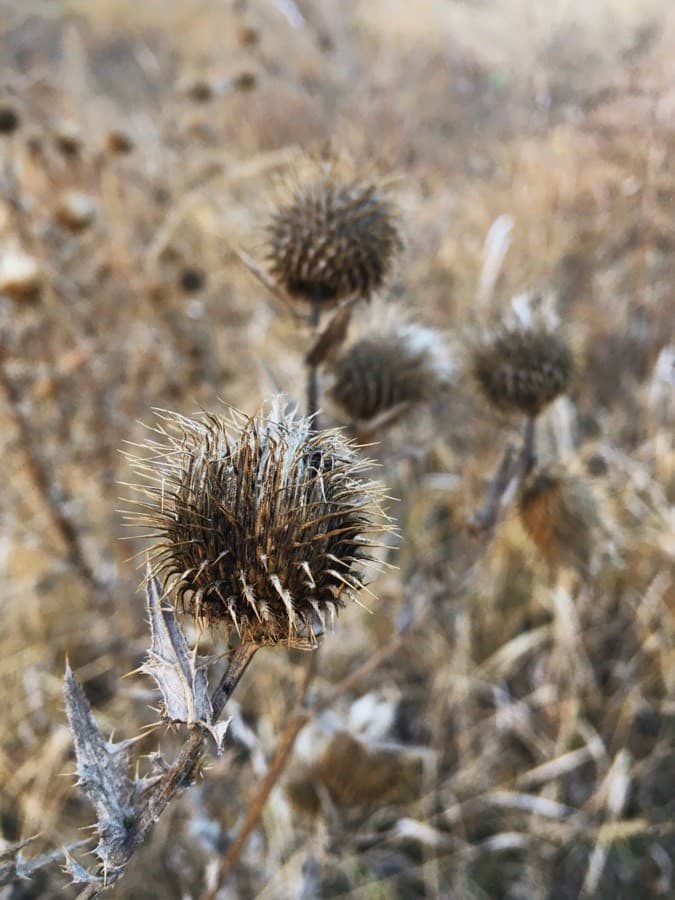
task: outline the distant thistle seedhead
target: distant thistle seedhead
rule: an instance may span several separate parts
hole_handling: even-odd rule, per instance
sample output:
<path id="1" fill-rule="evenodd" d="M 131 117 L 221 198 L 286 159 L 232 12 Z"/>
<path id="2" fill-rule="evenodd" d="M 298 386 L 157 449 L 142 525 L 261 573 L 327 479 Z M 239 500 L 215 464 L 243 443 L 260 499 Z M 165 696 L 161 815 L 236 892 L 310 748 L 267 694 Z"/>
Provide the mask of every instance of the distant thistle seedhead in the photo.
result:
<path id="1" fill-rule="evenodd" d="M 540 325 L 526 326 L 520 325 L 500 327 L 473 347 L 470 362 L 471 372 L 480 390 L 489 403 L 499 411 L 508 414 L 516 412 L 535 417 L 568 388 L 573 368 L 573 357 L 569 346 L 558 332 Z"/>
<path id="2" fill-rule="evenodd" d="M 564 565 L 585 573 L 600 542 L 607 537 L 607 528 L 598 498 L 588 480 L 554 465 L 548 465 L 534 471 L 524 484 L 519 498 L 518 509 L 520 520 L 526 532 L 550 569 Z"/>
<path id="3" fill-rule="evenodd" d="M 0 102 L 0 135 L 8 135 L 13 133 L 20 127 L 21 119 L 16 107 L 6 102 Z"/>
<path id="4" fill-rule="evenodd" d="M 313 180 L 295 185 L 288 200 L 278 206 L 266 228 L 267 237 L 266 248 L 270 274 L 289 296 L 300 301 L 330 305 L 352 295 L 367 299 L 383 284 L 402 245 L 397 216 L 392 202 L 383 188 L 374 181 L 343 178 L 333 166 L 327 166 Z"/>
<path id="5" fill-rule="evenodd" d="M 375 321 L 330 367 L 332 383 L 328 390 L 329 397 L 353 421 L 367 422 L 382 416 L 392 410 L 431 401 L 451 375 L 451 366 L 449 354 L 439 333 L 432 329 L 389 315 L 379 329 Z"/>
<path id="6" fill-rule="evenodd" d="M 207 415 L 203 422 L 168 413 L 157 431 L 162 438 L 146 445 L 153 457 L 135 460 L 136 469 L 150 474 L 156 485 L 145 491 L 149 499 L 134 519 L 150 528 L 156 539 L 150 554 L 152 566 L 182 607 L 207 624 L 223 623 L 227 630 L 235 629 L 243 639 L 262 645 L 282 642 L 301 647 L 314 645 L 339 608 L 363 586 L 362 562 L 370 559 L 371 536 L 384 531 L 384 518 L 377 503 L 379 487 L 363 475 L 366 463 L 358 458 L 352 446 L 336 431 L 313 432 L 311 420 L 284 411 L 276 400 L 268 416 L 221 418 Z"/>

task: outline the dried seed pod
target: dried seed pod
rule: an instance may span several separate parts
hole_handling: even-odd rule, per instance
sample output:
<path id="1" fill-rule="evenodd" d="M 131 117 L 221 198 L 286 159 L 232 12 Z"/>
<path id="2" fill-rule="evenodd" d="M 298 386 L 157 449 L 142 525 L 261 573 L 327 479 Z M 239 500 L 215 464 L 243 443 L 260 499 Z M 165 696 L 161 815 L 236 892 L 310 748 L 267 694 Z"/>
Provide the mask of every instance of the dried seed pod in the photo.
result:
<path id="1" fill-rule="evenodd" d="M 0 104 L 0 134 L 7 135 L 14 133 L 20 127 L 21 121 L 17 108 L 8 103 L 4 102 Z"/>
<path id="2" fill-rule="evenodd" d="M 352 344 L 331 367 L 332 384 L 328 390 L 329 397 L 354 421 L 366 422 L 382 416 L 392 410 L 431 401 L 449 377 L 451 370 L 449 354 L 440 335 L 432 329 L 391 317 L 379 332 L 374 328 L 364 329 L 364 336 Z"/>
<path id="3" fill-rule="evenodd" d="M 52 134 L 56 146 L 63 156 L 71 158 L 77 157 L 81 154 L 84 144 L 83 136 L 79 127 L 75 122 L 68 120 L 59 120 L 54 125 Z"/>
<path id="4" fill-rule="evenodd" d="M 591 483 L 582 477 L 565 471 L 555 465 L 537 469 L 526 481 L 519 497 L 518 510 L 521 522 L 526 532 L 550 568 L 554 569 L 561 565 L 566 565 L 578 571 L 587 572 L 595 551 L 607 537 L 608 532 L 601 506 Z"/>
<path id="5" fill-rule="evenodd" d="M 59 199 L 55 212 L 57 220 L 63 227 L 75 233 L 81 232 L 91 226 L 96 221 L 97 209 L 96 204 L 90 195 L 77 191 L 66 191 Z"/>
<path id="6" fill-rule="evenodd" d="M 384 518 L 377 504 L 378 487 L 364 476 L 365 463 L 357 458 L 351 445 L 336 431 L 312 432 L 311 421 L 283 411 L 277 400 L 268 416 L 239 419 L 237 435 L 233 423 L 210 415 L 202 422 L 169 413 L 157 430 L 163 440 L 146 444 L 153 458 L 135 460 L 135 469 L 150 473 L 159 486 L 146 490 L 149 500 L 135 518 L 150 528 L 157 539 L 151 551 L 151 563 L 183 608 L 193 613 L 198 620 L 236 630 L 245 640 L 263 645 L 282 642 L 301 647 L 313 646 L 341 606 L 363 586 L 362 562 L 369 560 L 370 536 L 383 531 Z"/>
<path id="7" fill-rule="evenodd" d="M 106 133 L 105 140 L 105 146 L 109 153 L 113 155 L 126 155 L 132 152 L 134 148 L 134 141 L 131 135 L 126 131 L 120 128 L 113 128 Z"/>
<path id="8" fill-rule="evenodd" d="M 572 375 L 573 357 L 570 348 L 559 333 L 541 326 L 537 325 L 532 327 L 514 326 L 503 326 L 473 347 L 470 363 L 471 372 L 481 391 L 490 404 L 504 414 L 517 412 L 534 417 L 540 414 L 550 403 L 567 390 Z"/>
<path id="9" fill-rule="evenodd" d="M 328 305 L 350 296 L 357 296 L 367 299 L 383 284 L 402 245 L 397 217 L 392 202 L 381 187 L 372 181 L 344 180 L 330 167 L 314 181 L 296 186 L 289 201 L 279 205 L 267 228 L 267 257 L 270 273 L 291 297 L 308 302 L 318 302 Z"/>
<path id="10" fill-rule="evenodd" d="M 42 272 L 38 260 L 20 250 L 9 248 L 0 257 L 0 294 L 6 294 L 17 299 L 35 296 L 39 290 L 42 283 Z"/>

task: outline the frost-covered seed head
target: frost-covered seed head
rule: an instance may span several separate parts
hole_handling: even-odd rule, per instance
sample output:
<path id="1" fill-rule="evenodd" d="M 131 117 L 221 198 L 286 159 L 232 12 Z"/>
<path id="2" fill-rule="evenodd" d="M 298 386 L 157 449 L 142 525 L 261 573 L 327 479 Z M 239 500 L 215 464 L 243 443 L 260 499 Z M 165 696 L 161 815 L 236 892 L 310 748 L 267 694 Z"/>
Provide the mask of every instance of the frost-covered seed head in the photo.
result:
<path id="1" fill-rule="evenodd" d="M 223 623 L 228 630 L 234 629 L 246 640 L 262 644 L 285 643 L 302 647 L 312 645 L 333 620 L 336 612 L 363 587 L 362 563 L 369 559 L 373 536 L 385 530 L 385 518 L 378 505 L 379 487 L 365 476 L 366 463 L 357 457 L 353 448 L 337 431 L 314 432 L 310 420 L 284 411 L 276 400 L 268 416 L 221 418 L 208 415 L 201 421 L 167 413 L 158 429 L 160 440 L 145 444 L 150 455 L 135 459 L 135 469 L 151 476 L 155 486 L 143 490 L 147 496 L 134 520 L 149 526 L 156 540 L 150 552 L 151 564 L 183 607 L 207 624 Z"/>

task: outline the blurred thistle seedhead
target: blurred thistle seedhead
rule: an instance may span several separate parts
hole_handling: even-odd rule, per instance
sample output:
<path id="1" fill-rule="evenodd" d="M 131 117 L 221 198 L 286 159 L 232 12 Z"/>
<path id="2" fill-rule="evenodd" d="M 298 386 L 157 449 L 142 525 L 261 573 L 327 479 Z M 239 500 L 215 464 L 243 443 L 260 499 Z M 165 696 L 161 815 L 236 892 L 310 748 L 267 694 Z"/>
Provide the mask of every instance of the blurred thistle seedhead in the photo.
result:
<path id="1" fill-rule="evenodd" d="M 567 566 L 580 572 L 588 572 L 591 561 L 609 538 L 608 518 L 600 499 L 590 480 L 553 464 L 536 469 L 524 483 L 519 497 L 518 510 L 521 523 L 532 542 L 542 556 L 549 569 L 554 570 L 561 566 Z"/>
<path id="2" fill-rule="evenodd" d="M 430 402 L 451 376 L 452 366 L 449 352 L 439 331 L 408 321 L 396 311 L 374 308 L 367 317 L 361 329 L 361 336 L 344 351 L 330 368 L 332 383 L 328 390 L 329 397 L 352 421 L 367 422 L 382 417 L 396 409 L 403 411 L 415 405 Z"/>
<path id="3" fill-rule="evenodd" d="M 8 135 L 14 133 L 20 127 L 21 121 L 20 116 L 15 106 L 7 102 L 2 102 L 0 105 L 0 135 Z"/>
<path id="4" fill-rule="evenodd" d="M 573 353 L 561 333 L 542 324 L 534 323 L 530 326 L 503 323 L 476 344 L 471 349 L 470 371 L 485 399 L 496 409 L 504 414 L 519 413 L 533 417 L 537 416 L 551 403 L 568 389 L 573 369 Z"/>
<path id="5" fill-rule="evenodd" d="M 367 299 L 383 285 L 402 246 L 398 217 L 393 203 L 384 186 L 375 180 L 363 180 L 341 173 L 335 161 L 328 161 L 306 179 L 297 177 L 284 200 L 277 207 L 266 229 L 266 254 L 271 277 L 294 299 L 328 306 L 351 296 Z"/>
<path id="6" fill-rule="evenodd" d="M 143 490 L 148 499 L 130 518 L 149 527 L 156 540 L 150 554 L 152 566 L 181 606 L 202 622 L 236 630 L 243 640 L 263 645 L 283 642 L 298 647 L 313 646 L 347 599 L 352 599 L 364 583 L 363 562 L 370 560 L 371 536 L 384 532 L 386 519 L 378 504 L 380 488 L 363 474 L 368 463 L 358 458 L 353 447 L 336 431 L 313 432 L 311 420 L 286 411 L 278 398 L 268 414 L 249 418 L 233 414 L 229 421 L 210 415 L 200 421 L 173 414 L 163 416 L 163 424 L 155 429 L 162 439 L 145 444 L 152 456 L 133 460 L 136 470 L 150 475 L 156 486 Z"/>

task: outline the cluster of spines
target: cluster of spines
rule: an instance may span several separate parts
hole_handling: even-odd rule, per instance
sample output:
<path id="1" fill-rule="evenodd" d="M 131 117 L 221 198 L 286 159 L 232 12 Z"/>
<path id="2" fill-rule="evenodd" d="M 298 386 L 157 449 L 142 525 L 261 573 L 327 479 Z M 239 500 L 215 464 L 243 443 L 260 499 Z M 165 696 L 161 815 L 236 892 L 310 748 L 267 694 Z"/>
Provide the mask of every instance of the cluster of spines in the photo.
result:
<path id="1" fill-rule="evenodd" d="M 329 397 L 354 421 L 367 422 L 391 410 L 431 402 L 449 378 L 451 367 L 448 352 L 439 334 L 435 330 L 400 319 L 391 321 L 379 333 L 376 327 L 369 328 L 363 336 L 346 349 L 330 368 L 332 383 L 329 389 Z"/>
<path id="2" fill-rule="evenodd" d="M 149 498 L 136 519 L 149 526 L 156 542 L 150 553 L 154 570 L 160 573 L 180 604 L 205 623 L 223 623 L 246 639 L 262 644 L 284 642 L 299 646 L 312 645 L 320 632 L 331 626 L 337 610 L 363 586 L 362 564 L 370 560 L 370 536 L 383 530 L 377 499 L 378 487 L 363 476 L 366 462 L 358 460 L 352 447 L 335 431 L 312 432 L 310 420 L 276 410 L 269 416 L 242 420 L 238 436 L 230 437 L 231 424 L 211 415 L 202 422 L 170 414 L 160 429 L 163 441 L 147 443 L 154 457 L 136 462 L 136 468 L 151 472 L 158 484 L 148 490 Z"/>
<path id="3" fill-rule="evenodd" d="M 291 298 L 311 303 L 330 305 L 348 297 L 368 298 L 385 283 L 396 255 L 402 249 L 397 215 L 388 194 L 375 182 L 343 178 L 331 167 L 312 182 L 296 185 L 289 200 L 277 207 L 267 228 L 267 260 L 270 274 Z"/>
<path id="4" fill-rule="evenodd" d="M 543 326 L 503 325 L 473 346 L 470 364 L 471 372 L 483 396 L 498 411 L 506 414 L 519 413 L 535 418 L 551 403 L 568 389 L 573 369 L 573 355 L 561 333 Z"/>

